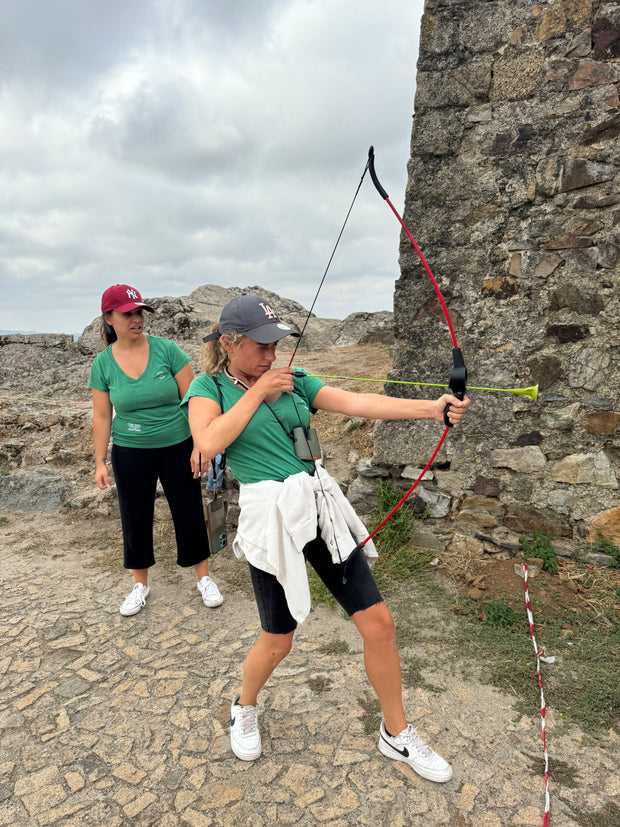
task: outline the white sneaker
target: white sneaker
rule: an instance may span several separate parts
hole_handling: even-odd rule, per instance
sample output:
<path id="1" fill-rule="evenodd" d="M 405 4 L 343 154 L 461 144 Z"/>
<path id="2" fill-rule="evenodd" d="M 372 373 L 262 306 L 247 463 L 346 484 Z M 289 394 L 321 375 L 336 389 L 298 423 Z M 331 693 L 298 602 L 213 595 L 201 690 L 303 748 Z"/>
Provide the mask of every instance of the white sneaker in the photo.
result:
<path id="1" fill-rule="evenodd" d="M 131 616 L 136 614 L 145 606 L 146 600 L 150 593 L 150 588 L 140 583 L 136 583 L 132 591 L 124 601 L 119 610 L 121 615 L 126 616 Z"/>
<path id="2" fill-rule="evenodd" d="M 214 581 L 208 576 L 203 576 L 197 585 L 197 588 L 201 594 L 205 606 L 210 607 L 216 607 L 221 605 L 224 599 Z"/>
<path id="3" fill-rule="evenodd" d="M 416 730 L 410 725 L 395 737 L 388 734 L 382 721 L 380 729 L 379 748 L 384 756 L 407 763 L 417 774 L 426 779 L 437 782 L 448 782 L 452 776 L 452 768 L 444 759 L 435 752 L 416 734 Z"/>
<path id="4" fill-rule="evenodd" d="M 262 750 L 260 733 L 258 727 L 258 712 L 256 706 L 242 706 L 237 703 L 241 695 L 237 694 L 231 706 L 230 723 L 231 749 L 238 758 L 245 761 L 253 761 L 260 757 Z"/>

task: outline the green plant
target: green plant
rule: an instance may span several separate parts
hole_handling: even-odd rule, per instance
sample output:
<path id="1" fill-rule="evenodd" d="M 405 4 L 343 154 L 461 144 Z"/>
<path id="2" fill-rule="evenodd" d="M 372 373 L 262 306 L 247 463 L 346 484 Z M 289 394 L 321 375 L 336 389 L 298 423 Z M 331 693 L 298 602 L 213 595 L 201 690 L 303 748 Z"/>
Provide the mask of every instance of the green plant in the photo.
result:
<path id="1" fill-rule="evenodd" d="M 349 421 L 346 427 L 346 431 L 350 433 L 361 428 L 365 421 L 357 416 Z"/>
<path id="2" fill-rule="evenodd" d="M 620 568 L 620 548 L 609 539 L 604 536 L 601 531 L 598 530 L 595 543 L 593 544 L 595 548 L 599 549 L 604 553 L 611 557 L 612 561 L 609 567 L 616 568 Z"/>
<path id="3" fill-rule="evenodd" d="M 543 571 L 553 575 L 557 574 L 559 569 L 557 555 L 551 541 L 551 535 L 547 532 L 534 531 L 531 536 L 523 535 L 519 537 L 519 543 L 523 551 L 523 555 L 525 559 L 537 558 L 543 560 Z"/>
<path id="4" fill-rule="evenodd" d="M 0 525 L 5 525 L 9 523 L 8 518 L 4 517 L 0 517 Z"/>
<path id="5" fill-rule="evenodd" d="M 524 619 L 520 614 L 516 612 L 503 600 L 487 600 L 483 605 L 486 623 L 492 626 L 499 627 L 509 627 L 518 625 L 522 623 Z"/>
<path id="6" fill-rule="evenodd" d="M 345 640 L 334 639 L 336 640 L 331 640 L 326 643 L 319 646 L 318 651 L 323 654 L 334 655 L 340 655 L 347 654 L 351 651 L 349 645 Z"/>
<path id="7" fill-rule="evenodd" d="M 535 613 L 536 639 L 539 647 L 544 646 L 548 654 L 560 657 L 553 666 L 542 665 L 547 705 L 557 710 L 562 719 L 579 725 L 587 732 L 595 733 L 618 727 L 620 720 L 620 690 L 617 679 L 620 647 L 620 619 L 614 614 L 610 617 L 603 613 L 576 612 L 566 607 L 547 617 Z M 486 622 L 481 622 L 480 605 L 463 597 L 458 604 L 455 647 L 466 662 L 471 664 L 472 674 L 515 695 L 519 712 L 536 715 L 538 702 L 536 670 L 536 659 L 527 625 L 521 615 L 519 625 L 506 624 L 507 610 L 497 605 L 488 612 L 490 601 L 483 605 Z M 461 666 L 468 675 L 467 667 Z"/>
<path id="8" fill-rule="evenodd" d="M 435 551 L 415 546 L 417 523 L 416 517 L 410 508 L 405 507 L 399 509 L 380 530 L 374 539 L 375 544 L 379 553 L 379 557 L 373 568 L 373 575 L 380 591 L 389 591 L 396 583 L 408 580 L 425 567 L 436 555 Z M 377 511 L 374 517 L 374 522 L 379 525 L 399 502 L 403 494 L 393 487 L 389 481 L 379 478 L 375 483 L 378 499 Z"/>
<path id="9" fill-rule="evenodd" d="M 375 543 L 380 545 L 386 551 L 392 551 L 415 538 L 416 528 L 416 519 L 411 509 L 406 506 L 399 509 L 390 519 L 377 535 Z M 377 509 L 373 520 L 378 524 L 392 511 L 402 498 L 402 494 L 387 479 L 377 478 L 374 483 L 377 494 Z"/>

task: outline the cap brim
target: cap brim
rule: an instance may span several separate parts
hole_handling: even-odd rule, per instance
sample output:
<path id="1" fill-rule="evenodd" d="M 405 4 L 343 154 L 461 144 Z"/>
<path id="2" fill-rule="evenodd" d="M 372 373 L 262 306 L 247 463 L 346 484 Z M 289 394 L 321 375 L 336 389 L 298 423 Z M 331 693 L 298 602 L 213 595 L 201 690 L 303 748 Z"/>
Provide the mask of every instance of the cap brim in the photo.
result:
<path id="1" fill-rule="evenodd" d="M 269 344 L 280 340 L 289 335 L 299 337 L 300 335 L 297 331 L 285 325 L 274 323 L 262 326 L 244 332 L 244 335 L 260 344 Z"/>
<path id="2" fill-rule="evenodd" d="M 129 302 L 120 306 L 111 309 L 122 313 L 129 312 L 137 308 L 142 308 L 154 314 L 154 308 L 144 303 L 140 302 Z M 110 311 L 104 311 L 107 312 L 112 312 Z"/>

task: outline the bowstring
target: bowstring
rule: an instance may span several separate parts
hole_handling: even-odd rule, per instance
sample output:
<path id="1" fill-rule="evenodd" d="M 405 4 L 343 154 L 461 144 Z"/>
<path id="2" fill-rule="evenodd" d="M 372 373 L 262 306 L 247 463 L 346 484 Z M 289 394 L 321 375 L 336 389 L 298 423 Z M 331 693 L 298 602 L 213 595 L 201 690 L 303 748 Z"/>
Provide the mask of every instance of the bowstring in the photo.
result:
<path id="1" fill-rule="evenodd" d="M 304 334 L 308 323 L 332 262 L 356 200 L 362 185 L 365 175 L 369 168 L 370 161 L 367 160 L 362 174 L 356 190 L 337 238 L 326 266 L 324 272 L 305 320 L 288 365 L 289 369 L 290 368 L 296 355 L 299 345 Z M 328 513 L 338 556 L 340 564 L 344 566 L 344 561 L 342 557 L 336 536 L 335 528 L 329 508 Z M 326 499 L 326 497 L 319 471 L 317 467 L 318 460 L 315 460 L 315 471 L 323 498 Z M 346 582 L 345 576 L 343 573 L 343 582 Z M 306 441 L 308 444 L 308 438 L 306 434 Z M 293 398 L 292 392 L 290 397 Z"/>
<path id="2" fill-rule="evenodd" d="M 369 167 L 369 160 L 367 160 L 361 177 L 354 196 L 347 213 L 343 224 L 338 235 L 319 285 L 297 341 L 288 366 L 291 367 L 301 340 L 304 335 L 306 328 L 330 267 L 340 241 L 344 231 L 363 182 L 364 178 Z"/>

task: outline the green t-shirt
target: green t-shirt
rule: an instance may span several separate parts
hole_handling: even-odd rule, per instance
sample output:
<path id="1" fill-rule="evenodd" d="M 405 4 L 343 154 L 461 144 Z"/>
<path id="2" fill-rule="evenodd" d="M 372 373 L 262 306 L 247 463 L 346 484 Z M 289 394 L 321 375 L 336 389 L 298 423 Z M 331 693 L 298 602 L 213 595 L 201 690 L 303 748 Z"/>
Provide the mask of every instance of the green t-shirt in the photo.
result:
<path id="1" fill-rule="evenodd" d="M 227 462 L 235 478 L 242 483 L 251 483 L 267 480 L 281 481 L 294 474 L 304 471 L 312 471 L 315 463 L 298 459 L 295 453 L 293 440 L 289 435 L 296 426 L 308 427 L 310 422 L 310 410 L 313 400 L 323 384 L 320 380 L 307 376 L 294 378 L 294 394 L 284 393 L 271 405 L 262 402 L 242 433 L 225 450 Z M 203 396 L 221 403 L 214 377 L 205 374 L 194 378 L 181 405 L 186 405 L 192 396 Z M 222 372 L 216 376 L 221 390 L 225 413 L 229 411 L 245 392 L 234 384 Z"/>
<path id="2" fill-rule="evenodd" d="M 186 410 L 179 407 L 179 390 L 174 376 L 189 362 L 189 356 L 172 341 L 147 334 L 149 346 L 149 357 L 145 372 L 137 379 L 131 378 L 120 369 L 113 356 L 110 345 L 93 360 L 89 381 L 89 387 L 109 393 L 111 403 L 114 407 L 114 416 L 112 424 L 112 439 L 114 444 L 124 447 L 155 448 L 167 447 L 183 441 L 191 436 Z"/>

